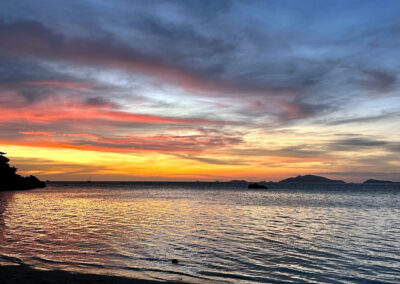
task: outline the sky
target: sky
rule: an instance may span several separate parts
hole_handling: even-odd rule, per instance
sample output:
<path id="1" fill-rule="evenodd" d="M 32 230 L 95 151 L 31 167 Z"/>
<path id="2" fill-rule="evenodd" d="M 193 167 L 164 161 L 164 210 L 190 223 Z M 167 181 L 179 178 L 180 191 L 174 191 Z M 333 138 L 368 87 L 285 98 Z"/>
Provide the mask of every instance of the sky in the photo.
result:
<path id="1" fill-rule="evenodd" d="M 400 181 L 400 23 L 399 18 L 400 4 L 399 0 L 321 1 L 196 1 L 71 0 L 67 1 L 43 0 L 1 0 L 0 5 L 0 151 L 4 151 L 21 173 L 51 180 L 161 180 L 168 181 L 245 179 L 251 181 L 274 181 L 301 174 L 314 174 L 357 183 L 370 178 Z"/>

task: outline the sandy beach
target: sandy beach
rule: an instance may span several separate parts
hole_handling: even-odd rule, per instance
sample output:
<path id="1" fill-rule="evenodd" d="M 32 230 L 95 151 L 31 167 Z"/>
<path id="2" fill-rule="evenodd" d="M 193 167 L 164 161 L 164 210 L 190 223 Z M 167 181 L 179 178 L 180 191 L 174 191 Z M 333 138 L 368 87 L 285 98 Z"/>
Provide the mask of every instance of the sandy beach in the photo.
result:
<path id="1" fill-rule="evenodd" d="M 31 268 L 30 266 L 23 265 L 13 266 L 0 266 L 0 284 L 13 284 L 18 283 L 23 284 L 27 283 L 55 284 L 80 283 L 84 284 L 97 283 L 129 284 L 136 283 L 152 284 L 167 283 L 183 283 L 185 282 L 165 281 L 158 281 L 137 279 L 115 276 L 91 274 L 72 273 L 70 272 L 57 270 L 53 271 L 44 271 Z"/>

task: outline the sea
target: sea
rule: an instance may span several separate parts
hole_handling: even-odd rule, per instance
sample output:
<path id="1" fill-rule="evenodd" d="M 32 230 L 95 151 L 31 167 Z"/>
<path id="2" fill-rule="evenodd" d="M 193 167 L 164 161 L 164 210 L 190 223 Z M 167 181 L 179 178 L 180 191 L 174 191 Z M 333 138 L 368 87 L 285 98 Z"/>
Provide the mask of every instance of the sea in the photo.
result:
<path id="1" fill-rule="evenodd" d="M 16 265 L 25 264 L 41 270 L 63 270 L 75 272 L 113 275 L 156 280 L 175 280 L 193 283 L 400 283 L 400 184 L 267 184 L 268 189 L 249 190 L 246 183 L 204 182 L 133 182 L 129 183 L 105 182 L 51 182 L 43 189 L 14 192 L 0 192 L 0 265 Z"/>

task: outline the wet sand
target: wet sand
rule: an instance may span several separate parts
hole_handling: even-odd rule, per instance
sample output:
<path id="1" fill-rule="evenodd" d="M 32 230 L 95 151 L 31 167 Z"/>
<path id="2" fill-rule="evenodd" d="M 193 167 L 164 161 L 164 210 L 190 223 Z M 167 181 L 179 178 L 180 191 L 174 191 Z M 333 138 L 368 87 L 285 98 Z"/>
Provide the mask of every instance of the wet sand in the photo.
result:
<path id="1" fill-rule="evenodd" d="M 91 274 L 83 274 L 57 270 L 55 271 L 45 271 L 34 269 L 29 266 L 23 265 L 19 265 L 15 266 L 0 266 L 0 284 L 13 284 L 17 283 L 24 284 L 38 283 L 45 284 L 59 284 L 76 283 L 80 284 L 101 283 L 125 284 L 138 283 L 150 284 L 171 283 L 183 283 L 185 282 L 165 281 L 161 281 L 145 280 L 114 276 Z"/>

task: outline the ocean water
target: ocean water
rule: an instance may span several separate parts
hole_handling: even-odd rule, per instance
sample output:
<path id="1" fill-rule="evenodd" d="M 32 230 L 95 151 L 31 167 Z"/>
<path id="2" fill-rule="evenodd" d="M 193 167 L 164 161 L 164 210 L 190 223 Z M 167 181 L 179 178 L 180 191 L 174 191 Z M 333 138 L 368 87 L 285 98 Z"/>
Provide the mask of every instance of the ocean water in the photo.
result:
<path id="1" fill-rule="evenodd" d="M 25 263 L 39 269 L 61 269 L 70 271 L 117 275 L 149 279 L 182 280 L 197 283 L 269 283 L 273 282 L 318 283 L 363 283 L 367 282 L 400 283 L 400 185 L 322 185 L 304 186 L 270 185 L 268 190 L 247 190 L 243 184 L 223 183 L 50 183 L 46 189 L 18 192 L 0 192 L 0 264 Z M 180 264 L 172 264 L 171 259 L 178 259 Z"/>

